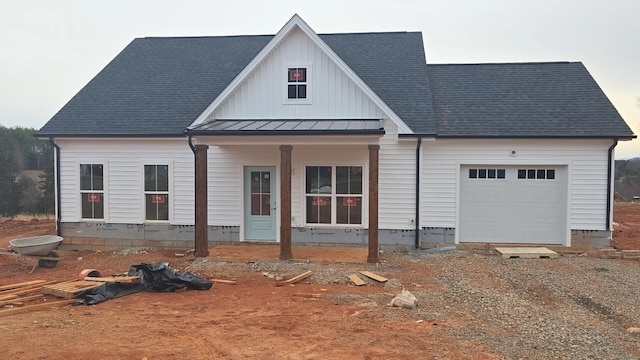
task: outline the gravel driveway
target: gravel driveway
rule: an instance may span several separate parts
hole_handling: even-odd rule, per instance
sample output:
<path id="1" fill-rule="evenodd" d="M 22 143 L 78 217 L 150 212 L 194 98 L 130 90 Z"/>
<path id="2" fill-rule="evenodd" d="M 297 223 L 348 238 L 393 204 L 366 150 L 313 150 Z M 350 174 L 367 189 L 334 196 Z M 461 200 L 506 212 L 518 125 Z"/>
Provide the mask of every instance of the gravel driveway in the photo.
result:
<path id="1" fill-rule="evenodd" d="M 461 341 L 470 341 L 482 345 L 488 354 L 506 359 L 640 359 L 640 333 L 629 333 L 628 328 L 640 327 L 640 261 L 609 260 L 577 255 L 562 255 L 557 259 L 504 259 L 496 254 L 454 250 L 443 253 L 430 254 L 425 252 L 384 253 L 380 266 L 345 264 L 324 264 L 285 262 L 262 262 L 258 264 L 214 262 L 192 263 L 188 270 L 214 276 L 218 273 L 239 276 L 256 274 L 290 277 L 300 273 L 302 268 L 314 270 L 314 275 L 307 281 L 321 284 L 348 283 L 347 276 L 357 270 L 372 270 L 409 289 L 420 301 L 416 309 L 399 312 L 385 307 L 390 298 L 377 293 L 368 295 L 341 295 L 337 302 L 361 303 L 365 306 L 379 306 L 378 316 L 396 317 L 405 316 L 420 321 L 447 324 L 448 335 Z M 370 286 L 383 286 L 368 279 Z M 385 292 L 395 292 L 387 286 Z"/>

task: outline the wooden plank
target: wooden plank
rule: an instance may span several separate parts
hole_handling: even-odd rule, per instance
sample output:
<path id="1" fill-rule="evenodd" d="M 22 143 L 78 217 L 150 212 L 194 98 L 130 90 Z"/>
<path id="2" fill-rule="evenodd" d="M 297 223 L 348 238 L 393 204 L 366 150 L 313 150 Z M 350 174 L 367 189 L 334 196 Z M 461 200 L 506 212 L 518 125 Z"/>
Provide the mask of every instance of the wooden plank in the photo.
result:
<path id="1" fill-rule="evenodd" d="M 104 282 L 80 281 L 75 281 L 71 282 L 43 286 L 42 291 L 43 293 L 67 299 L 72 299 L 77 293 L 97 287 L 102 285 Z"/>
<path id="2" fill-rule="evenodd" d="M 43 303 L 21 307 L 14 308 L 10 309 L 0 310 L 0 316 L 15 313 L 28 311 L 33 310 L 50 307 L 54 307 L 56 306 L 70 304 L 76 301 L 78 301 L 74 299 L 64 300 L 51 302 Z"/>
<path id="3" fill-rule="evenodd" d="M 82 280 L 86 281 L 103 282 L 128 283 L 139 282 L 141 281 L 141 280 L 140 276 L 112 276 L 110 277 L 86 277 Z"/>
<path id="4" fill-rule="evenodd" d="M 557 258 L 558 254 L 550 249 L 543 247 L 496 247 L 495 250 L 497 252 L 504 258 L 520 258 L 527 259 L 550 258 Z"/>
<path id="5" fill-rule="evenodd" d="M 216 279 L 210 279 L 208 280 L 214 283 L 218 283 L 232 285 L 236 285 L 237 283 L 237 281 L 236 280 L 232 280 Z"/>
<path id="6" fill-rule="evenodd" d="M 348 278 L 357 286 L 362 286 L 366 284 L 356 273 L 349 275 Z"/>
<path id="7" fill-rule="evenodd" d="M 3 296 L 11 294 L 18 295 L 39 291 L 43 288 L 41 287 L 48 284 L 53 284 L 57 282 L 58 281 L 46 281 L 42 283 L 25 286 L 21 288 L 11 290 L 3 291 L 2 294 Z"/>
<path id="8" fill-rule="evenodd" d="M 17 297 L 14 299 L 0 301 L 0 306 L 6 305 L 9 304 L 14 304 L 17 302 L 24 302 L 34 300 L 39 298 L 40 299 L 44 299 L 43 294 L 38 294 L 40 295 L 36 295 L 21 297 Z"/>
<path id="9" fill-rule="evenodd" d="M 276 281 L 276 286 L 281 286 L 287 284 L 293 284 L 303 280 L 308 277 L 313 273 L 312 271 L 308 271 L 306 272 L 301 274 L 295 277 L 288 280 L 277 282 Z"/>
<path id="10" fill-rule="evenodd" d="M 359 273 L 367 277 L 377 281 L 380 282 L 384 282 L 388 281 L 388 279 L 384 277 L 369 271 L 359 271 Z"/>
<path id="11" fill-rule="evenodd" d="M 10 294 L 8 295 L 4 295 L 0 296 L 0 301 L 9 300 L 13 299 L 18 298 L 18 295 L 14 294 Z"/>
<path id="12" fill-rule="evenodd" d="M 19 288 L 30 285 L 34 285 L 46 282 L 45 280 L 33 280 L 31 281 L 30 281 L 19 283 L 2 286 L 0 286 L 0 291 Z"/>
<path id="13" fill-rule="evenodd" d="M 296 293 L 291 296 L 297 297 L 312 298 L 318 298 L 322 297 L 322 294 L 314 293 Z"/>

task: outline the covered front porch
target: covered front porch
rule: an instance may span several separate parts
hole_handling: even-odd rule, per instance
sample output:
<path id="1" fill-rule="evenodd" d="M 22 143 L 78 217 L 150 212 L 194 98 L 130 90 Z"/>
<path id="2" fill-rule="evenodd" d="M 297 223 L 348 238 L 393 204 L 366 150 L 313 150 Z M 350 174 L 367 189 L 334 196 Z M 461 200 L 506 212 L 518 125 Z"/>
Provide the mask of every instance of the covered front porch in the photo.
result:
<path id="1" fill-rule="evenodd" d="M 195 256 L 209 257 L 209 227 L 225 223 L 238 226 L 238 243 L 271 243 L 278 246 L 280 260 L 300 259 L 296 251 L 303 247 L 294 247 L 296 241 L 303 245 L 310 243 L 335 246 L 352 245 L 355 233 L 366 247 L 366 262 L 378 263 L 378 187 L 379 139 L 384 130 L 365 126 L 381 122 L 372 120 L 370 124 L 364 123 L 356 129 L 326 130 L 306 130 L 302 133 L 291 130 L 265 133 L 226 132 L 217 127 L 213 129 L 199 128 L 188 131 L 190 145 L 195 156 Z M 345 242 L 338 232 L 352 239 Z"/>

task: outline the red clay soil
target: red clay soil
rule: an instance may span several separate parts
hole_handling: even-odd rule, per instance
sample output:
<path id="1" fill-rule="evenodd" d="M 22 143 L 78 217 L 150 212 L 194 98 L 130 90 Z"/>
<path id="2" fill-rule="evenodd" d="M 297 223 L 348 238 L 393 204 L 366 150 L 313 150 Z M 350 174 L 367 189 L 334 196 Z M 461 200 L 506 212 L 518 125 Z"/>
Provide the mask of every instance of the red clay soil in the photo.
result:
<path id="1" fill-rule="evenodd" d="M 500 358 L 480 343 L 449 338 L 446 327 L 465 325 L 456 323 L 454 319 L 441 322 L 417 319 L 410 310 L 382 306 L 367 307 L 348 300 L 351 295 L 386 296 L 384 286 L 376 284 L 358 287 L 344 284 L 317 284 L 312 281 L 276 287 L 273 280 L 255 271 L 236 277 L 237 285 L 215 284 L 211 290 L 168 293 L 144 292 L 109 300 L 94 306 L 61 305 L 0 316 L 0 346 L 6 359 L 167 359 L 264 358 L 297 359 L 386 359 L 392 358 L 495 359 Z M 0 286 L 33 280 L 66 281 L 75 279 L 83 268 L 99 269 L 104 275 L 126 272 L 131 264 L 169 261 L 174 269 L 184 268 L 193 258 L 176 258 L 174 251 L 148 251 L 136 254 L 118 254 L 111 252 L 85 252 L 59 251 L 62 260 L 52 269 L 37 268 L 31 275 L 17 261 L 17 256 L 0 255 Z M 616 222 L 613 245 L 622 249 L 639 249 L 640 205 L 616 205 L 614 218 Z M 55 233 L 54 223 L 50 220 L 18 221 L 0 218 L 0 248 L 7 248 L 9 239 Z M 266 252 L 258 256 L 251 247 L 236 246 L 229 248 L 211 248 L 210 261 L 228 260 L 243 261 L 249 259 L 275 257 L 273 248 L 264 247 L 259 250 Z M 408 259 L 400 267 L 398 276 L 419 276 L 424 290 L 437 285 Z M 327 248 L 306 248 L 305 253 L 293 251 L 296 258 L 322 262 L 321 256 L 327 256 Z M 366 249 L 356 249 L 337 255 L 361 263 L 366 255 Z M 51 302 L 61 300 L 49 295 L 27 305 Z M 340 301 L 333 295 L 345 295 L 345 301 Z M 317 297 L 299 296 L 306 294 L 321 294 Z M 328 261 L 322 266 L 329 267 L 336 265 Z M 354 264 L 354 271 L 366 264 Z"/>

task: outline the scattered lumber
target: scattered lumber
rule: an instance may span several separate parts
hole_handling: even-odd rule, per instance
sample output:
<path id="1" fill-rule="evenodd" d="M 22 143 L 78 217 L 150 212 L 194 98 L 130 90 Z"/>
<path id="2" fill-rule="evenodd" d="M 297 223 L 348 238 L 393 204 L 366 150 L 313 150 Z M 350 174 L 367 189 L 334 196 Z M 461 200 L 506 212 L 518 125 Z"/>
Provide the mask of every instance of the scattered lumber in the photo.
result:
<path id="1" fill-rule="evenodd" d="M 322 294 L 312 293 L 296 293 L 291 296 L 297 297 L 310 298 L 318 298 L 322 297 Z"/>
<path id="2" fill-rule="evenodd" d="M 38 299 L 42 299 L 43 295 L 41 293 L 40 295 L 36 295 L 21 297 L 17 297 L 13 299 L 11 299 L 0 301 L 0 306 L 8 305 L 10 304 L 14 304 L 14 305 L 18 302 L 24 302 L 33 300 Z"/>
<path id="3" fill-rule="evenodd" d="M 41 283 L 21 286 L 22 287 L 4 291 L 0 293 L 2 296 L 11 295 L 18 295 L 35 292 L 37 291 L 41 291 L 42 287 L 48 284 L 52 284 L 58 282 L 56 281 L 46 281 Z"/>
<path id="4" fill-rule="evenodd" d="M 362 286 L 366 284 L 357 274 L 352 274 L 347 277 L 357 286 Z"/>
<path id="5" fill-rule="evenodd" d="M 100 277 L 92 277 L 88 276 L 84 278 L 84 281 L 106 282 L 125 283 L 129 283 L 140 282 L 141 280 L 140 276 L 122 276 Z"/>
<path id="6" fill-rule="evenodd" d="M 280 286 L 288 284 L 293 284 L 303 280 L 312 275 L 313 271 L 308 271 L 306 272 L 301 274 L 295 277 L 288 280 L 276 282 L 276 286 Z"/>
<path id="7" fill-rule="evenodd" d="M 43 308 L 52 307 L 69 304 L 76 301 L 78 301 L 74 299 L 65 300 L 50 302 L 42 303 L 33 305 L 29 305 L 10 309 L 0 310 L 0 316 L 19 312 L 23 312 Z"/>
<path id="8" fill-rule="evenodd" d="M 379 282 L 384 282 L 388 281 L 388 279 L 384 277 L 369 271 L 359 271 L 359 273 L 367 277 Z"/>
<path id="9" fill-rule="evenodd" d="M 231 285 L 236 285 L 238 281 L 234 280 L 233 280 L 215 279 L 210 279 L 208 280 L 214 283 L 217 283 Z"/>
<path id="10" fill-rule="evenodd" d="M 8 290 L 13 289 L 20 288 L 26 286 L 40 284 L 46 282 L 45 280 L 33 280 L 31 281 L 30 281 L 19 283 L 2 286 L 0 286 L 0 291 Z"/>

